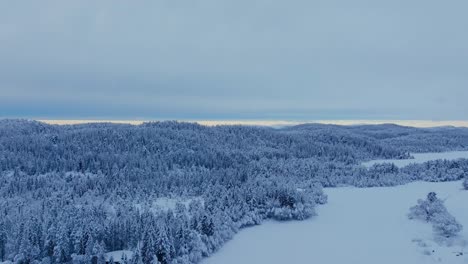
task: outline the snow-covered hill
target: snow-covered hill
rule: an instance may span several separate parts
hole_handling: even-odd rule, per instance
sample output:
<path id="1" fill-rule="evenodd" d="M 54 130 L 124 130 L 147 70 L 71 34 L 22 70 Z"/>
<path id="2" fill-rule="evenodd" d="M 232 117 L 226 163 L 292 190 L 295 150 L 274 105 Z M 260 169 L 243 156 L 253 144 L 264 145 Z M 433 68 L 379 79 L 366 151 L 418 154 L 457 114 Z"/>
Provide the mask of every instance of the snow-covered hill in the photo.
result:
<path id="1" fill-rule="evenodd" d="M 468 247 L 465 242 L 468 238 L 468 191 L 461 190 L 461 182 L 437 183 L 417 182 L 406 185 L 394 187 L 360 189 L 351 187 L 326 189 L 330 201 L 318 209 L 319 216 L 306 221 L 278 223 L 270 222 L 242 231 L 231 241 L 226 244 L 217 254 L 205 260 L 202 264 L 232 264 L 236 263 L 251 264 L 316 263 L 327 264 L 340 264 L 344 263 L 359 264 L 389 264 L 402 263 L 415 264 L 446 263 L 451 264 L 468 263 Z M 437 244 L 434 240 L 431 226 L 425 223 L 408 219 L 407 214 L 410 207 L 416 204 L 417 199 L 424 198 L 429 191 L 435 191 L 441 199 L 446 199 L 445 203 L 448 209 L 465 228 L 458 239 L 450 247 Z"/>

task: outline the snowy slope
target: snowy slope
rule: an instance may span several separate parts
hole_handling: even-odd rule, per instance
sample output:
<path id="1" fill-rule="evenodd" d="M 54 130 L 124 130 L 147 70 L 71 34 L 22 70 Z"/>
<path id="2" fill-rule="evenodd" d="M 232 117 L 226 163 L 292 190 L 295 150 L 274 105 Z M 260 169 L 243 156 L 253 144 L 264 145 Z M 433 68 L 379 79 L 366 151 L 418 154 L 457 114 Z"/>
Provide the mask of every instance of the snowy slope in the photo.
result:
<path id="1" fill-rule="evenodd" d="M 391 264 L 400 263 L 417 264 L 446 263 L 451 264 L 468 263 L 468 247 L 461 245 L 449 247 L 437 245 L 433 240 L 432 227 L 428 224 L 413 220 L 408 220 L 407 215 L 410 207 L 416 204 L 417 199 L 424 198 L 429 191 L 436 191 L 441 199 L 447 198 L 446 205 L 449 210 L 465 228 L 458 242 L 468 239 L 468 191 L 461 190 L 461 182 L 437 183 L 416 182 L 404 186 L 361 189 L 352 187 L 325 189 L 330 198 L 327 204 L 318 208 L 318 216 L 309 220 L 283 223 L 271 222 L 242 231 L 229 242 L 215 255 L 205 260 L 202 264 L 263 264 L 306 263 L 339 264 L 345 263 L 356 264 Z M 456 256 L 463 252 L 463 256 Z"/>
<path id="2" fill-rule="evenodd" d="M 374 160 L 372 160 L 361 164 L 367 167 L 370 167 L 375 164 L 388 163 L 392 163 L 399 167 L 403 167 L 414 163 L 418 164 L 419 163 L 423 163 L 428 161 L 441 159 L 445 160 L 468 159 L 468 151 L 450 151 L 452 152 L 430 153 L 414 153 L 410 154 L 415 158 L 413 159 L 400 159 Z"/>

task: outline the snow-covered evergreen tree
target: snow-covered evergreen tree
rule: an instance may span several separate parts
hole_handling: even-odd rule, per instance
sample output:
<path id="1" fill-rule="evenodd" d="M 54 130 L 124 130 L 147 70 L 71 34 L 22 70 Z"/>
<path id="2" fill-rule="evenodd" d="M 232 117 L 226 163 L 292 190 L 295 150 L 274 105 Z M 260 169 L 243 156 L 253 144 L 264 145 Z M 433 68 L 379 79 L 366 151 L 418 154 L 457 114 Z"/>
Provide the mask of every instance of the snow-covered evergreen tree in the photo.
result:
<path id="1" fill-rule="evenodd" d="M 137 246 L 133 252 L 132 257 L 129 262 L 132 264 L 143 264 L 143 263 L 141 255 L 141 251 Z"/>
<path id="2" fill-rule="evenodd" d="M 93 252 L 93 256 L 95 256 L 97 260 L 97 263 L 95 264 L 106 264 L 105 253 L 106 251 L 105 246 L 103 242 L 99 243 L 95 243 L 94 245 Z"/>
<path id="3" fill-rule="evenodd" d="M 153 226 L 149 226 L 145 232 L 141 242 L 141 246 L 140 250 L 139 255 L 143 264 L 150 264 L 154 262 L 155 256 L 155 243 L 156 235 Z"/>
<path id="4" fill-rule="evenodd" d="M 6 258 L 6 253 L 7 239 L 6 224 L 0 218 L 0 261 L 4 261 Z"/>

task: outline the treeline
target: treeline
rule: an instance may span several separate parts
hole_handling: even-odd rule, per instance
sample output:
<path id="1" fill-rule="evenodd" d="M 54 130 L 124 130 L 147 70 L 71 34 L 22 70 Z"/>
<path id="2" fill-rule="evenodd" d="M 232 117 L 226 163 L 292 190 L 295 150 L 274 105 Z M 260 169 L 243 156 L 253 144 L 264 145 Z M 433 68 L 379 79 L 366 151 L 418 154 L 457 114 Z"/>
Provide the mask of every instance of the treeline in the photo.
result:
<path id="1" fill-rule="evenodd" d="M 408 157 L 410 151 L 446 150 L 465 149 L 468 145 L 468 132 L 464 129 L 416 129 L 390 125 L 345 127 L 325 125 L 305 125 L 280 129 L 261 127 L 229 126 L 208 127 L 190 123 L 168 122 L 147 123 L 139 126 L 110 124 L 95 124 L 64 126 L 55 126 L 33 121 L 15 120 L 1 120 L 0 128 L 0 259 L 23 263 L 87 263 L 91 261 L 104 262 L 104 252 L 126 249 L 134 251 L 132 263 L 195 263 L 216 251 L 241 228 L 259 224 L 266 219 L 305 219 L 315 214 L 315 205 L 327 203 L 322 188 L 344 185 L 367 186 L 384 186 L 400 184 L 415 180 L 444 181 L 462 179 L 468 171 L 467 161 L 441 161 L 411 166 L 401 169 L 389 164 L 377 165 L 369 169 L 359 165 L 363 160 Z M 155 201 L 162 197 L 175 199 L 178 203 L 165 209 L 155 208 Z M 426 140 L 435 141 L 428 147 Z"/>

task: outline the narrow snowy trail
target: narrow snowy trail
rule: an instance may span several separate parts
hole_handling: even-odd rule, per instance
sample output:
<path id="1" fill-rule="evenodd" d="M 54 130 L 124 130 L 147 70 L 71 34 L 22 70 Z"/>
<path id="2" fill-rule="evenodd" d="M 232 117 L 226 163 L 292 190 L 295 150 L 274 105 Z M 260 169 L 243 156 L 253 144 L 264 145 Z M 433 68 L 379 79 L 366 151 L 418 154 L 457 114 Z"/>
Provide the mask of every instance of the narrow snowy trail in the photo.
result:
<path id="1" fill-rule="evenodd" d="M 461 182 L 441 183 L 428 183 L 418 182 L 396 187 L 358 189 L 349 187 L 329 189 L 325 190 L 329 196 L 329 203 L 318 208 L 318 216 L 309 220 L 280 223 L 271 221 L 259 226 L 250 228 L 242 231 L 216 254 L 202 262 L 206 264 L 282 264 L 286 263 L 357 264 L 385 264 L 406 263 L 410 264 L 445 263 L 453 264 L 468 263 L 468 249 L 460 246 L 446 247 L 439 246 L 432 241 L 432 230 L 430 225 L 415 221 L 408 220 L 406 215 L 410 207 L 416 204 L 417 199 L 424 198 L 429 191 L 436 191 L 441 199 L 448 197 L 446 203 L 448 210 L 466 227 L 461 236 L 468 239 L 468 192 L 461 190 Z M 423 248 L 412 240 L 420 239 L 428 245 Z M 464 251 L 464 256 L 456 256 L 456 252 Z M 422 254 L 427 250 L 431 255 Z"/>

